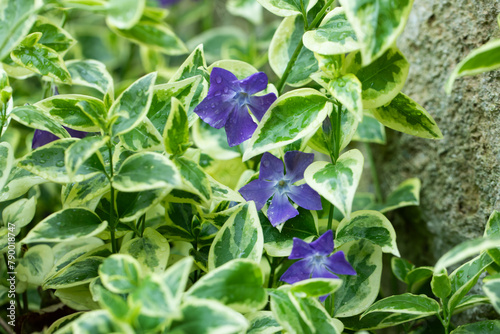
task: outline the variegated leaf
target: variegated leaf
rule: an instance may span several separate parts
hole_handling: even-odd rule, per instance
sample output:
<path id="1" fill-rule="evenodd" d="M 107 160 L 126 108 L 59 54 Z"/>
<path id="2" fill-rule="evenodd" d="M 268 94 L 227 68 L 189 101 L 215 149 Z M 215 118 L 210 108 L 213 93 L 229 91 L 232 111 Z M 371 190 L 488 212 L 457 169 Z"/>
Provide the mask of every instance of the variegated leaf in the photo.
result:
<path id="1" fill-rule="evenodd" d="M 440 312 L 440 306 L 437 301 L 424 295 L 416 295 L 408 293 L 391 296 L 378 301 L 371 306 L 363 313 L 362 317 L 373 312 L 387 312 L 401 314 L 417 314 L 422 316 L 422 317 L 436 314 Z"/>
<path id="2" fill-rule="evenodd" d="M 0 188 L 2 190 L 7 183 L 11 170 L 14 165 L 14 152 L 11 146 L 8 142 L 1 142 L 0 145 Z M 0 198 L 2 197 L 0 194 Z M 3 189 L 2 191 L 3 194 Z"/>
<path id="3" fill-rule="evenodd" d="M 443 136 L 435 121 L 429 113 L 422 107 L 410 98 L 402 93 L 399 93 L 389 104 L 372 110 L 375 117 L 383 124 L 388 127 L 398 131 L 423 138 L 436 139 L 442 139 Z"/>
<path id="4" fill-rule="evenodd" d="M 48 245 L 37 245 L 28 249 L 22 258 L 20 259 L 15 271 L 17 272 L 16 278 L 21 282 L 22 282 L 38 286 L 42 285 L 46 276 L 52 268 L 54 262 L 54 258 L 52 250 Z"/>
<path id="5" fill-rule="evenodd" d="M 382 213 L 388 212 L 402 207 L 419 205 L 420 193 L 421 181 L 417 178 L 412 178 L 406 180 L 400 184 L 398 186 L 395 190 L 391 192 L 385 201 L 385 203 L 374 203 L 368 207 L 370 209 L 379 211 Z"/>
<path id="6" fill-rule="evenodd" d="M 281 16 L 288 16 L 300 14 L 302 13 L 302 6 L 305 11 L 309 11 L 317 2 L 317 0 L 257 0 L 261 5 L 269 11 L 276 15 Z"/>
<path id="7" fill-rule="evenodd" d="M 182 157 L 178 157 L 173 160 L 173 162 L 179 171 L 182 182 L 182 185 L 176 188 L 193 193 L 201 198 L 203 201 L 208 202 L 211 197 L 211 186 L 206 174 L 200 166 L 193 161 L 189 159 Z"/>
<path id="8" fill-rule="evenodd" d="M 69 138 L 71 137 L 67 131 L 63 126 L 56 122 L 45 114 L 43 110 L 38 107 L 34 105 L 27 105 L 23 106 L 20 106 L 13 109 L 10 115 L 14 119 L 18 122 L 28 127 L 42 130 L 47 131 L 55 135 L 60 138 Z"/>
<path id="9" fill-rule="evenodd" d="M 164 149 L 162 136 L 161 135 L 150 120 L 146 117 L 144 117 L 141 122 L 130 131 L 126 133 L 119 136 L 121 142 L 125 148 L 129 150 L 134 152 L 151 151 L 160 151 Z"/>
<path id="10" fill-rule="evenodd" d="M 159 233 L 155 230 L 149 227 L 144 230 L 144 234 L 121 245 L 120 252 L 122 254 L 128 254 L 138 260 L 142 267 L 153 272 L 161 273 L 165 271 L 170 251 L 170 247 L 168 241 Z"/>
<path id="11" fill-rule="evenodd" d="M 341 155 L 338 159 L 335 165 L 327 162 L 315 162 L 308 167 L 304 173 L 304 177 L 308 185 L 315 190 L 322 196 L 335 206 L 345 217 L 349 218 L 350 216 L 354 195 L 360 179 L 363 166 L 364 159 L 360 151 L 353 149 Z"/>
<path id="12" fill-rule="evenodd" d="M 181 155 L 192 145 L 189 141 L 189 127 L 187 114 L 183 106 L 179 100 L 173 97 L 171 110 L 163 134 L 163 139 L 165 146 L 166 152 L 173 155 Z"/>
<path id="13" fill-rule="evenodd" d="M 484 237 L 490 237 L 495 238 L 500 237 L 500 212 L 495 210 L 494 210 L 490 216 L 486 225 L 484 233 Z M 500 244 L 499 247 L 495 249 L 496 248 L 488 249 L 488 253 L 496 263 L 500 265 Z"/>
<path id="14" fill-rule="evenodd" d="M 67 150 L 65 150 L 65 165 L 70 179 L 73 179 L 82 165 L 94 154 L 100 155 L 99 150 L 109 141 L 109 137 L 92 136 L 90 137 L 86 137 L 78 140 L 69 146 Z"/>
<path id="15" fill-rule="evenodd" d="M 68 50 L 77 42 L 67 31 L 53 23 L 49 19 L 45 17 L 39 16 L 31 28 L 30 33 L 38 32 L 42 33 L 42 36 L 38 42 L 39 43 L 48 47 L 60 54 L 64 54 Z"/>
<path id="16" fill-rule="evenodd" d="M 357 141 L 370 143 L 385 144 L 386 142 L 386 137 L 385 128 L 371 113 L 365 112 L 363 116 L 363 120 L 359 124 L 357 128 L 355 133 L 352 138 L 353 141 Z"/>
<path id="17" fill-rule="evenodd" d="M 144 10 L 146 4 L 146 0 L 110 0 L 107 4 L 107 23 L 120 29 L 129 29 L 133 27 L 140 19 Z"/>
<path id="18" fill-rule="evenodd" d="M 109 95 L 112 101 L 114 98 L 114 90 L 113 79 L 107 70 L 104 64 L 96 60 L 90 59 L 84 60 L 71 60 L 65 63 L 72 78 L 73 85 L 80 85 L 90 87 L 96 89 L 105 95 Z"/>
<path id="19" fill-rule="evenodd" d="M 491 303 L 497 312 L 498 313 L 500 313 L 500 278 L 498 277 L 492 277 L 484 281 L 483 290 L 488 297 Z"/>

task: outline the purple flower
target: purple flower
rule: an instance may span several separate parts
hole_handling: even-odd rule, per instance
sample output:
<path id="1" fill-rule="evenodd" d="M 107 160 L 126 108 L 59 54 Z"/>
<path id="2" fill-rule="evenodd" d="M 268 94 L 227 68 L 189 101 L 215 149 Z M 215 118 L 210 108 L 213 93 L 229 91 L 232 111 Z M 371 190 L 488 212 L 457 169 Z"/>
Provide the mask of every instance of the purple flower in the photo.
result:
<path id="1" fill-rule="evenodd" d="M 36 129 L 34 134 L 32 142 L 32 149 L 35 149 L 58 139 L 60 138 L 50 132 Z M 72 137 L 77 138 L 84 138 L 88 133 L 86 132 L 75 130 L 65 127 L 64 127 Z"/>
<path id="2" fill-rule="evenodd" d="M 277 98 L 275 94 L 271 93 L 261 96 L 254 96 L 252 95 L 267 88 L 268 80 L 267 75 L 263 72 L 256 73 L 242 80 L 238 80 L 236 76 L 229 71 L 221 68 L 214 67 L 210 76 L 210 86 L 207 97 L 193 110 L 200 118 L 211 126 L 218 129 L 225 127 L 229 146 L 235 146 L 240 144 L 250 138 L 257 127 L 257 124 L 252 119 L 248 111 L 248 108 L 259 121 L 260 121 L 270 106 Z"/>
<path id="3" fill-rule="evenodd" d="M 310 278 L 323 278 L 338 279 L 339 277 L 333 273 L 344 275 L 356 275 L 356 271 L 353 268 L 347 261 L 343 252 L 341 251 L 336 252 L 330 256 L 334 249 L 333 234 L 330 229 L 315 241 L 308 243 L 298 238 L 293 238 L 293 247 L 289 259 L 301 259 L 290 266 L 285 273 L 281 276 L 280 280 L 292 284 Z M 325 300 L 327 295 L 320 297 L 321 302 Z"/>
<path id="4" fill-rule="evenodd" d="M 269 220 L 274 227 L 300 214 L 289 201 L 289 198 L 299 206 L 308 210 L 322 210 L 321 199 L 319 194 L 306 184 L 295 186 L 294 183 L 304 178 L 304 171 L 313 161 L 315 155 L 296 151 L 290 151 L 285 153 L 284 159 L 286 168 L 286 176 L 284 174 L 282 161 L 271 154 L 267 152 L 262 155 L 259 178 L 252 181 L 240 189 L 240 192 L 247 201 L 253 200 L 258 210 L 262 209 L 269 198 L 273 197 L 271 203 L 267 212 Z"/>
<path id="5" fill-rule="evenodd" d="M 181 1 L 179 0 L 158 0 L 160 6 L 165 7 L 167 7 L 175 4 Z"/>

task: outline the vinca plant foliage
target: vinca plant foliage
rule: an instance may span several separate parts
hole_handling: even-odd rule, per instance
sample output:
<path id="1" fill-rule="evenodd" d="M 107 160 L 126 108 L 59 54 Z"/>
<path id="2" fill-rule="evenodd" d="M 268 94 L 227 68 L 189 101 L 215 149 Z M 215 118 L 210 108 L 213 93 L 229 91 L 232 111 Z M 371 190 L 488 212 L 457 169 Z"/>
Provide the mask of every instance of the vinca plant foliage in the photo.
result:
<path id="1" fill-rule="evenodd" d="M 442 139 L 441 131 L 428 111 L 401 91 L 409 72 L 409 63 L 394 43 L 405 27 L 413 0 L 227 0 L 223 16 L 235 25 L 216 26 L 212 14 L 219 1 L 101 0 L 2 0 L 0 20 L 0 197 L 2 212 L 0 229 L 2 318 L 12 301 L 16 306 L 14 321 L 1 323 L 6 332 L 79 333 L 351 333 L 403 325 L 407 333 L 419 333 L 422 326 L 436 319 L 445 333 L 497 333 L 500 323 L 497 319 L 455 328 L 450 316 L 475 305 L 489 303 L 500 313 L 500 213 L 492 213 L 482 238 L 461 244 L 442 257 L 434 267 L 417 267 L 400 257 L 394 227 L 384 214 L 401 207 L 419 205 L 420 180 L 407 179 L 383 199 L 375 173 L 372 177 L 374 194 L 357 190 L 365 164 L 373 166 L 370 144 L 385 144 L 385 127 L 423 138 Z M 455 69 L 447 87 L 458 77 L 498 68 L 499 42 L 493 41 L 473 52 Z M 380 298 L 383 253 L 390 254 L 393 275 L 407 285 L 407 293 Z M 493 274 L 484 278 L 483 295 L 467 294 L 486 270 Z M 6 279 L 15 272 L 15 294 Z M 462 264 L 450 273 L 446 268 Z"/>

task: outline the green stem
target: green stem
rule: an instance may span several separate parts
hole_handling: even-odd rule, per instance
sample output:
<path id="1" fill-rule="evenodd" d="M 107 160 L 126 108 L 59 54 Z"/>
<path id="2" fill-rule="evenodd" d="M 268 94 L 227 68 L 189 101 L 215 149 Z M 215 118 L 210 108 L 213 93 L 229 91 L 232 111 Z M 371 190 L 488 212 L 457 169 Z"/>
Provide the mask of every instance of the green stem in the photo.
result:
<path id="1" fill-rule="evenodd" d="M 108 149 L 110 160 L 110 174 L 108 177 L 110 184 L 110 220 L 109 224 L 110 232 L 110 236 L 112 249 L 112 253 L 118 253 L 117 241 L 115 235 L 116 226 L 115 221 L 115 207 L 114 209 L 115 203 L 115 192 L 114 188 L 112 184 L 112 179 L 114 175 L 113 157 L 112 146 L 111 142 L 108 142 Z"/>
<path id="2" fill-rule="evenodd" d="M 28 299 L 27 292 L 28 291 L 26 291 L 22 293 L 23 305 L 23 312 L 26 313 L 29 311 Z"/>
<path id="3" fill-rule="evenodd" d="M 365 149 L 367 153 L 368 158 L 372 177 L 373 183 L 374 183 L 376 200 L 379 203 L 383 203 L 383 196 L 378 176 L 374 159 L 372 151 L 369 143 L 365 143 Z"/>
<path id="4" fill-rule="evenodd" d="M 329 213 L 328 218 L 327 230 L 332 230 L 334 209 L 335 209 L 334 205 L 330 203 Z"/>
<path id="5" fill-rule="evenodd" d="M 281 95 L 283 89 L 285 85 L 287 79 L 302 49 L 303 45 L 302 38 L 301 38 L 289 61 L 285 70 L 281 78 L 281 79 L 277 85 L 277 89 L 280 95 Z M 308 26 L 307 20 L 307 16 L 303 12 L 304 20 L 304 33 L 317 27 L 323 18 L 325 13 L 330 6 L 335 0 L 328 0 L 325 5 L 316 16 L 312 23 Z"/>
<path id="6" fill-rule="evenodd" d="M 275 272 L 278 265 L 278 264 L 275 258 L 272 258 L 271 262 L 270 263 L 271 268 L 269 280 L 268 284 L 268 288 L 272 288 L 273 286 L 274 281 L 275 277 Z"/>

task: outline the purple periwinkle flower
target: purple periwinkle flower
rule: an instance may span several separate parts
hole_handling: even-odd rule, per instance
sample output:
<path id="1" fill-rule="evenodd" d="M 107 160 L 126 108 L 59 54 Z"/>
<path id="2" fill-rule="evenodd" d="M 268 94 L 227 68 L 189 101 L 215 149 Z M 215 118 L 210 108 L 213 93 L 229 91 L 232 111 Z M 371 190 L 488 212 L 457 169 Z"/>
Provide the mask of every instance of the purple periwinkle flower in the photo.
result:
<path id="1" fill-rule="evenodd" d="M 321 210 L 322 206 L 319 194 L 306 184 L 294 185 L 297 181 L 304 179 L 304 170 L 314 161 L 314 154 L 310 154 L 297 151 L 287 151 L 284 156 L 286 171 L 286 176 L 284 173 L 282 161 L 273 155 L 267 152 L 263 154 L 261 161 L 259 178 L 250 182 L 239 190 L 243 197 L 248 201 L 253 200 L 258 210 L 262 209 L 269 198 L 273 197 L 267 213 L 269 220 L 273 226 L 283 223 L 299 214 L 295 207 L 290 203 L 289 198 L 299 206 L 308 210 Z"/>
<path id="2" fill-rule="evenodd" d="M 242 80 L 238 80 L 236 76 L 229 71 L 221 68 L 214 67 L 210 76 L 210 86 L 207 97 L 193 110 L 200 118 L 211 126 L 218 129 L 224 127 L 227 135 L 229 147 L 235 146 L 240 144 L 250 138 L 257 127 L 257 124 L 252 119 L 248 111 L 249 109 L 256 118 L 260 121 L 273 102 L 278 98 L 272 93 L 261 96 L 252 95 L 267 88 L 268 82 L 267 76 L 264 72 L 260 72 L 253 74 Z"/>
<path id="3" fill-rule="evenodd" d="M 167 7 L 175 4 L 181 1 L 179 0 L 158 0 L 160 6 L 165 7 Z"/>
<path id="4" fill-rule="evenodd" d="M 50 132 L 42 130 L 37 129 L 34 134 L 32 142 L 32 149 L 35 149 L 58 139 L 60 138 Z M 77 138 L 84 138 L 88 133 L 86 132 L 75 130 L 65 127 L 64 127 L 72 137 Z"/>
<path id="5" fill-rule="evenodd" d="M 331 230 L 328 230 L 315 241 L 308 243 L 298 238 L 293 238 L 293 247 L 289 259 L 301 259 L 290 266 L 285 273 L 281 276 L 280 280 L 285 282 L 291 284 L 307 279 L 314 278 L 323 278 L 338 279 L 339 277 L 334 274 L 349 275 L 356 275 L 356 272 L 350 264 L 346 261 L 343 251 L 339 251 L 330 255 L 334 249 L 333 234 Z M 325 300 L 327 295 L 320 297 L 321 302 Z"/>

